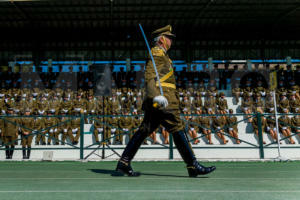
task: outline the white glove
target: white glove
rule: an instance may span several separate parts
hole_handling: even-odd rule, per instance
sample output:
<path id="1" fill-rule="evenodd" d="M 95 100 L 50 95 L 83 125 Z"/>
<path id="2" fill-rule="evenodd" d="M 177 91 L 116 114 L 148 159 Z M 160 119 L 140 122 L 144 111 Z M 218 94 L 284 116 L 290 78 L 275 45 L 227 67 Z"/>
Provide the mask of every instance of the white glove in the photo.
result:
<path id="1" fill-rule="evenodd" d="M 97 128 L 98 133 L 99 132 L 103 132 L 103 128 Z"/>
<path id="2" fill-rule="evenodd" d="M 164 107 L 165 109 L 168 105 L 168 100 L 163 96 L 162 95 L 154 97 L 153 102 L 159 104 L 159 105 Z"/>

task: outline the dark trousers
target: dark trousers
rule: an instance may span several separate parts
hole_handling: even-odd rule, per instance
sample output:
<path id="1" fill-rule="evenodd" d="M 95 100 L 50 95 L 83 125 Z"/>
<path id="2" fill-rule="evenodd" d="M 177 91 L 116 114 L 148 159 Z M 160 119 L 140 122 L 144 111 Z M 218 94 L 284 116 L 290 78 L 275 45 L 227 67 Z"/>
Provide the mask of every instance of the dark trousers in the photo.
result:
<path id="1" fill-rule="evenodd" d="M 122 155 L 121 160 L 126 162 L 130 162 L 134 157 L 137 151 L 145 139 L 155 130 L 162 124 L 166 129 L 166 130 L 172 134 L 175 144 L 179 152 L 187 165 L 191 166 L 196 159 L 193 152 L 185 132 L 183 131 L 184 127 L 179 115 L 179 110 L 162 110 L 153 108 L 151 103 L 150 106 L 145 108 L 145 112 L 144 119 L 141 125 L 138 130 L 133 136 L 127 145 Z"/>

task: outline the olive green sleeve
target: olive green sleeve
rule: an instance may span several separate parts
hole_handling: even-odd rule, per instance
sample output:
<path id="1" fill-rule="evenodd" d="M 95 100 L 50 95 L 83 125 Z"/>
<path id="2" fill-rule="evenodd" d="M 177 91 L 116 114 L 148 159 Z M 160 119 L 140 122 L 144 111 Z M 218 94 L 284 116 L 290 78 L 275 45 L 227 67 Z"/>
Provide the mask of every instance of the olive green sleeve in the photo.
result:
<path id="1" fill-rule="evenodd" d="M 156 87 L 155 82 L 156 74 L 151 60 L 149 60 L 146 67 L 145 75 L 145 79 L 146 85 L 145 83 L 146 94 L 148 98 L 153 98 L 156 96 L 160 95 L 160 92 L 158 87 Z M 154 58 L 157 70 L 158 70 L 158 74 L 160 70 L 163 67 L 164 63 L 163 57 L 155 56 L 154 57 Z"/>

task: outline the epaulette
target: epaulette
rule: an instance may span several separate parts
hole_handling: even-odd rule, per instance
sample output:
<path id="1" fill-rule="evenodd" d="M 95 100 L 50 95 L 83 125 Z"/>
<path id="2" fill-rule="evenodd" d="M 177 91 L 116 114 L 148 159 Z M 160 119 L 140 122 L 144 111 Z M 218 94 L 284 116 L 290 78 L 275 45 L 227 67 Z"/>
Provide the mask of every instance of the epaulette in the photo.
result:
<path id="1" fill-rule="evenodd" d="M 151 50 L 152 55 L 155 56 L 164 56 L 165 54 L 163 50 L 161 48 L 157 47 L 153 47 Z"/>

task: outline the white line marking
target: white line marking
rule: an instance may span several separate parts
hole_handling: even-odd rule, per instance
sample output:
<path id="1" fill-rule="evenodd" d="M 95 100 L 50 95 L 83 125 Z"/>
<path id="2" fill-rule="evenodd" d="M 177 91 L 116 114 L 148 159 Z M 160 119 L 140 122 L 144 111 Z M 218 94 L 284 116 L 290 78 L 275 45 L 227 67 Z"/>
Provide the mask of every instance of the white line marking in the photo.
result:
<path id="1" fill-rule="evenodd" d="M 261 191 L 253 190 L 234 190 L 230 191 L 226 190 L 210 190 L 206 191 L 198 190 L 78 190 L 52 190 L 46 191 L 48 190 L 41 190 L 33 191 L 35 190 L 30 191 L 26 190 L 28 191 L 0 191 L 0 193 L 101 193 L 105 192 L 110 193 L 120 192 L 125 193 L 140 193 L 149 192 L 153 193 L 153 192 L 157 193 L 157 192 L 161 193 L 172 192 L 187 193 L 185 192 L 198 193 L 300 193 L 300 191 L 298 190 L 286 190 L 282 191 L 274 190 L 259 190 Z"/>
<path id="2" fill-rule="evenodd" d="M 116 181 L 124 180 L 128 181 L 129 180 L 165 180 L 172 179 L 170 180 L 176 179 L 180 180 L 184 179 L 195 180 L 200 180 L 196 178 L 191 178 L 187 176 L 185 177 L 172 177 L 150 178 L 152 177 L 147 178 L 137 177 L 117 176 L 113 178 L 108 177 L 94 178 L 48 178 L 30 178 L 32 177 L 24 178 L 16 178 L 4 177 L 0 178 L 0 180 L 47 180 L 118 180 Z M 243 177 L 239 178 L 235 177 L 231 178 L 227 178 L 223 177 L 225 178 L 209 178 L 205 180 L 246 180 L 244 179 L 251 180 L 256 180 L 254 181 L 261 180 L 300 180 L 300 177 L 283 178 L 273 177 L 275 178 L 261 177 Z"/>

